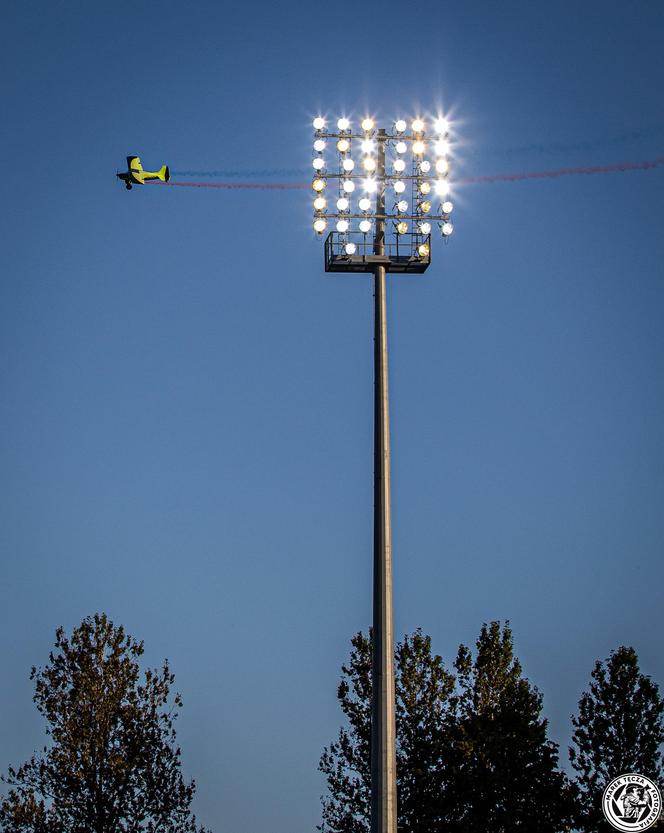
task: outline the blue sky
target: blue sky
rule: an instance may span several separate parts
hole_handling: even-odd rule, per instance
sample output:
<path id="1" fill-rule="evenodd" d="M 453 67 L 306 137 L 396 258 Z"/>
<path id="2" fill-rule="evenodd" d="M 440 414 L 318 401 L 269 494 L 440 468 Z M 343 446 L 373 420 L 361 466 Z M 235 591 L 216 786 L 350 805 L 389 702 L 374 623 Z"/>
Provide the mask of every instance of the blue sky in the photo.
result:
<path id="1" fill-rule="evenodd" d="M 456 171 L 465 177 L 653 159 L 664 154 L 664 10 L 661 3 L 387 3 L 352 8 L 330 4 L 14 3 L 6 8 L 0 48 L 3 265 L 0 287 L 1 457 L 0 770 L 27 758 L 43 741 L 43 727 L 31 701 L 30 666 L 45 662 L 55 631 L 101 609 L 146 643 L 149 662 L 170 658 L 185 705 L 179 729 L 186 773 L 199 783 L 195 808 L 201 821 L 223 833 L 312 831 L 320 819 L 318 757 L 341 723 L 334 692 L 351 635 L 370 621 L 372 504 L 372 289 L 369 277 L 324 274 L 321 243 L 311 232 L 310 194 L 303 191 L 230 191 L 148 187 L 127 193 L 114 179 L 127 154 L 177 170 L 306 170 L 310 164 L 313 115 L 374 112 L 382 119 L 443 107 L 457 120 L 460 142 Z M 460 187 L 455 192 L 455 232 L 448 245 L 436 244 L 427 274 L 388 278 L 396 634 L 422 627 L 446 659 L 475 638 L 483 621 L 510 618 L 525 673 L 541 689 L 553 739 L 567 746 L 570 718 L 595 661 L 622 643 L 635 645 L 644 671 L 662 682 L 661 607 L 664 477 L 663 168 L 647 171 Z"/>

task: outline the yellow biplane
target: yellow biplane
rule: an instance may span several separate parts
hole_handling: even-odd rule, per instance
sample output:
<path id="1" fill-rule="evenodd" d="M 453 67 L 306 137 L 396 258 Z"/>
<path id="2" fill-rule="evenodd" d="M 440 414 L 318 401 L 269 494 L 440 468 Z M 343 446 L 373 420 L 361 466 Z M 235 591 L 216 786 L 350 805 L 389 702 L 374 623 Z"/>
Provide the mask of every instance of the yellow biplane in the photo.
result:
<path id="1" fill-rule="evenodd" d="M 163 182 L 168 182 L 170 178 L 170 173 L 167 165 L 162 166 L 159 171 L 155 172 L 144 171 L 139 156 L 128 156 L 127 159 L 128 170 L 123 173 L 117 173 L 116 176 L 125 182 L 125 186 L 129 191 L 134 184 L 143 184 L 147 181 L 155 180 L 159 180 Z"/>

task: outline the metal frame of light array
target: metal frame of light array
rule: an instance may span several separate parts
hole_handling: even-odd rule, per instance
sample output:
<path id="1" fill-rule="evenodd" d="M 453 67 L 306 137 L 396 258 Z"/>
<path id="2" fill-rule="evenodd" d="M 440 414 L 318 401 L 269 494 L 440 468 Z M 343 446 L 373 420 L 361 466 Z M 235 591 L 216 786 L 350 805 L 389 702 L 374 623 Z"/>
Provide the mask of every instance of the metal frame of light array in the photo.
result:
<path id="1" fill-rule="evenodd" d="M 341 118 L 336 122 L 337 132 L 328 131 L 325 119 L 318 117 L 313 123 L 315 133 L 313 151 L 314 230 L 321 236 L 328 228 L 328 223 L 333 222 L 331 230 L 338 233 L 341 245 L 347 255 L 352 256 L 361 248 L 365 251 L 372 245 L 376 220 L 384 220 L 386 241 L 390 232 L 396 244 L 407 250 L 412 258 L 430 259 L 430 235 L 433 223 L 437 223 L 443 237 L 448 237 L 454 230 L 449 216 L 454 208 L 450 198 L 449 175 L 450 165 L 449 124 L 443 117 L 432 121 L 433 135 L 427 133 L 427 122 L 418 116 L 409 123 L 399 118 L 381 138 L 385 145 L 385 174 L 378 177 L 376 156 L 378 131 L 372 118 L 361 119 L 360 131 L 354 131 L 349 119 Z M 384 214 L 376 215 L 376 191 L 383 189 L 385 197 Z"/>

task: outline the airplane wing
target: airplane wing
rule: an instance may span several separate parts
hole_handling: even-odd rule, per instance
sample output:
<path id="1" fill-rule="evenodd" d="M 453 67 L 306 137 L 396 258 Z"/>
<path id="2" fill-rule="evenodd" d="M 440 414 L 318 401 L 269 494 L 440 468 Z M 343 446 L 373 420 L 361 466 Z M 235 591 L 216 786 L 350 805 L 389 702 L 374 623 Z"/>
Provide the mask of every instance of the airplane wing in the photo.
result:
<path id="1" fill-rule="evenodd" d="M 136 156 L 128 156 L 127 159 L 128 170 L 136 172 L 142 172 L 143 169 L 141 163 L 140 158 Z"/>

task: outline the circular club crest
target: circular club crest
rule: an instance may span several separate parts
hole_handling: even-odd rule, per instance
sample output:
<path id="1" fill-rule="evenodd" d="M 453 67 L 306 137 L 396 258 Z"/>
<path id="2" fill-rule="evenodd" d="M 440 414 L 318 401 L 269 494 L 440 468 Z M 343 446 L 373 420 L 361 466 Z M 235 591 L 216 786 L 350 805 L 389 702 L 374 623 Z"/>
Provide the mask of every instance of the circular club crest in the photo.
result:
<path id="1" fill-rule="evenodd" d="M 604 790 L 602 801 L 602 810 L 607 821 L 615 828 L 620 831 L 644 831 L 651 827 L 657 820 L 660 814 L 662 799 L 661 794 L 656 784 L 647 777 L 634 773 L 629 773 L 620 776 L 611 781 Z"/>

